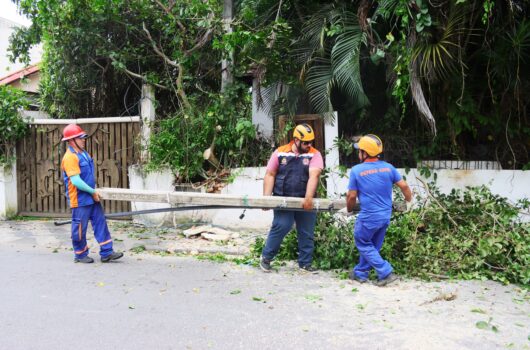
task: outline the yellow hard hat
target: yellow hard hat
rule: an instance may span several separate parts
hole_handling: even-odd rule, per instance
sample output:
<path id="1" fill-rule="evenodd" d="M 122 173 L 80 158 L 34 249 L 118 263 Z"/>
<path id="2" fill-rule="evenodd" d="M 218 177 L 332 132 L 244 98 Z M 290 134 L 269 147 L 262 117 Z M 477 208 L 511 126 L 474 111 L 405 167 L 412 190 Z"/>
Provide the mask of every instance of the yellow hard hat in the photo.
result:
<path id="1" fill-rule="evenodd" d="M 304 123 L 296 126 L 293 132 L 293 137 L 298 139 L 302 141 L 313 141 L 315 138 L 314 132 L 312 128 L 308 124 Z"/>
<path id="2" fill-rule="evenodd" d="M 359 142 L 354 144 L 354 148 L 362 150 L 366 152 L 369 156 L 374 157 L 378 155 L 383 152 L 383 144 L 381 140 L 378 136 L 372 134 L 368 134 L 360 138 Z"/>

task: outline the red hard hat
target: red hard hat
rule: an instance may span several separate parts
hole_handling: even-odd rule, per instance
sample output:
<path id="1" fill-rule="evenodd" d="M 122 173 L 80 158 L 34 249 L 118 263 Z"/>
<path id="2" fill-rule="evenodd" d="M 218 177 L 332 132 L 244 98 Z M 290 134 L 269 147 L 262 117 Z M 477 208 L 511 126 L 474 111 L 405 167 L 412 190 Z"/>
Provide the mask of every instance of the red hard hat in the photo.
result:
<path id="1" fill-rule="evenodd" d="M 87 136 L 86 132 L 78 125 L 76 124 L 69 124 L 64 128 L 62 141 L 65 141 L 76 138 L 86 138 Z"/>

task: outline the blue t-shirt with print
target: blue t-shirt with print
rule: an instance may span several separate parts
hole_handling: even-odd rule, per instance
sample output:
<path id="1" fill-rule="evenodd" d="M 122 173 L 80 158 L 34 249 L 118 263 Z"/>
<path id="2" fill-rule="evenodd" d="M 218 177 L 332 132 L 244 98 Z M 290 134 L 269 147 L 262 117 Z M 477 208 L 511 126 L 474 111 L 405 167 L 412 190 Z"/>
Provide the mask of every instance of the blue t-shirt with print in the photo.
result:
<path id="1" fill-rule="evenodd" d="M 389 220 L 392 212 L 392 188 L 393 184 L 401 180 L 402 177 L 393 165 L 381 160 L 375 161 L 366 161 L 353 167 L 350 172 L 348 190 L 356 190 L 361 208 L 358 218 L 362 220 L 379 221 Z"/>

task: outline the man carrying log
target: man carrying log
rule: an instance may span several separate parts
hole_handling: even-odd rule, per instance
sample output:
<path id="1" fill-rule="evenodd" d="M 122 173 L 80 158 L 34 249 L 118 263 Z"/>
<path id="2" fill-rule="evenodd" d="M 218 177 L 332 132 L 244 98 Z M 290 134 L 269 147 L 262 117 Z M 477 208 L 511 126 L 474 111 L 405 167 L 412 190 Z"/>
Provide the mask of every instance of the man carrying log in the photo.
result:
<path id="1" fill-rule="evenodd" d="M 123 253 L 113 251 L 113 244 L 100 201 L 99 193 L 95 189 L 96 184 L 93 158 L 85 150 L 85 143 L 88 136 L 78 124 L 69 124 L 64 128 L 62 141 L 68 141 L 67 149 L 61 163 L 67 200 L 72 210 L 72 242 L 75 255 L 74 262 L 79 263 L 94 263 L 93 259 L 88 256 L 89 251 L 86 236 L 88 221 L 91 221 L 95 237 L 100 246 L 101 262 L 108 262 L 121 258 Z"/>
<path id="2" fill-rule="evenodd" d="M 412 192 L 395 167 L 388 163 L 378 158 L 383 151 L 383 143 L 379 137 L 371 133 L 360 138 L 359 142 L 353 145 L 358 151 L 358 156 L 361 163 L 351 169 L 348 187 L 347 200 L 347 213 L 352 213 L 358 197 L 360 202 L 361 210 L 355 222 L 354 235 L 355 243 L 360 255 L 359 262 L 350 273 L 349 278 L 363 284 L 368 280 L 369 272 L 374 268 L 378 276 L 378 280 L 374 283 L 378 286 L 384 286 L 398 279 L 390 263 L 381 257 L 380 252 L 391 216 L 392 210 L 392 188 L 394 184 L 400 188 L 407 202 L 407 209 L 409 209 L 412 199 Z"/>
<path id="3" fill-rule="evenodd" d="M 296 126 L 293 132 L 293 140 L 289 143 L 278 148 L 272 155 L 268 163 L 264 181 L 263 196 L 275 196 L 298 197 L 303 198 L 302 206 L 307 212 L 300 211 L 274 210 L 273 222 L 264 247 L 260 261 L 260 267 L 265 272 L 271 272 L 271 262 L 278 252 L 284 238 L 296 222 L 298 245 L 298 262 L 300 269 L 309 272 L 315 272 L 312 262 L 314 246 L 314 231 L 316 220 L 316 213 L 308 211 L 313 209 L 313 199 L 315 195 L 320 175 L 323 168 L 323 159 L 320 152 L 312 147 L 315 137 L 313 129 L 309 125 L 304 123 Z"/>

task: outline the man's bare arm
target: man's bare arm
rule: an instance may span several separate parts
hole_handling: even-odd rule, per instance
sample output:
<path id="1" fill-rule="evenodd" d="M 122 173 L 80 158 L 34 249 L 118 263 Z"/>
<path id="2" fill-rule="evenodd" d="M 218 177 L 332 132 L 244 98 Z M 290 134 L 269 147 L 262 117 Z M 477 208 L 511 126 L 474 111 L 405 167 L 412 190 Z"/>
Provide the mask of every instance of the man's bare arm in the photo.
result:
<path id="1" fill-rule="evenodd" d="M 264 178 L 263 189 L 263 195 L 266 196 L 271 196 L 273 192 L 274 185 L 277 172 L 276 170 L 272 171 L 271 170 L 267 170 L 267 171 Z"/>
<path id="2" fill-rule="evenodd" d="M 402 192 L 407 202 L 411 202 L 412 200 L 412 193 L 410 188 L 406 182 L 407 181 L 403 180 L 403 179 L 395 183 L 400 189 Z"/>
<path id="3" fill-rule="evenodd" d="M 316 168 L 309 168 L 309 179 L 306 188 L 306 192 L 304 200 L 302 205 L 304 209 L 309 210 L 313 209 L 313 199 L 317 189 L 319 179 L 322 169 Z"/>
<path id="4" fill-rule="evenodd" d="M 357 191 L 355 190 L 349 190 L 347 194 L 347 200 L 346 198 L 347 204 L 347 211 L 351 213 L 353 210 L 356 204 L 357 196 Z"/>

